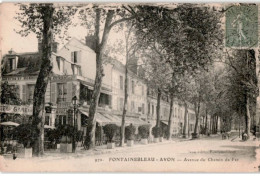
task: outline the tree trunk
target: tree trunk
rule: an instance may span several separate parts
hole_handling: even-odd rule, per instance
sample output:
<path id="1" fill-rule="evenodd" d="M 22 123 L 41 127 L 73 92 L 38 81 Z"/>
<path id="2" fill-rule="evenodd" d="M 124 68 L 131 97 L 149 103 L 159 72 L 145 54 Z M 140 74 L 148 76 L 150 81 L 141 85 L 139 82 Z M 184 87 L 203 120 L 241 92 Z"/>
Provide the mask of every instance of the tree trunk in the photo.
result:
<path id="1" fill-rule="evenodd" d="M 200 99 L 199 102 L 195 104 L 195 114 L 196 118 L 194 132 L 195 136 L 197 133 L 198 127 L 198 123 L 200 115 Z"/>
<path id="2" fill-rule="evenodd" d="M 172 132 L 171 128 L 172 124 L 172 118 L 173 106 L 173 102 L 174 98 L 172 94 L 171 95 L 170 100 L 171 98 L 170 103 L 170 110 L 168 122 L 167 133 L 167 140 L 170 140 L 171 138 Z"/>
<path id="3" fill-rule="evenodd" d="M 186 102 L 184 101 L 185 110 L 184 115 L 184 121 L 183 130 L 182 135 L 183 133 L 183 138 L 186 138 L 187 134 L 187 125 L 188 121 L 187 120 L 188 110 L 188 106 Z"/>
<path id="4" fill-rule="evenodd" d="M 208 116 L 207 111 L 207 107 L 206 109 L 206 113 L 205 118 L 206 116 L 205 121 L 205 134 L 207 134 L 208 130 L 207 131 L 208 127 L 207 129 L 208 122 L 208 118 L 207 114 Z"/>
<path id="5" fill-rule="evenodd" d="M 44 127 L 45 119 L 44 115 L 45 109 L 44 111 L 45 105 L 45 94 L 49 80 L 49 78 L 52 68 L 50 58 L 51 60 L 51 45 L 53 41 L 53 16 L 54 10 L 53 6 L 50 4 L 41 7 L 42 19 L 43 23 L 42 40 L 41 66 L 41 67 L 36 83 L 34 92 L 33 105 L 33 114 L 32 125 L 34 134 L 33 149 L 33 155 L 36 156 L 42 156 L 44 152 Z"/>
<path id="6" fill-rule="evenodd" d="M 158 87 L 157 98 L 157 105 L 156 109 L 157 113 L 156 111 L 157 114 L 156 125 L 156 127 L 160 127 L 160 107 L 161 95 L 161 91 Z"/>
<path id="7" fill-rule="evenodd" d="M 247 96 L 246 101 L 246 128 L 245 132 L 247 133 L 249 139 L 250 135 L 250 129 L 251 119 L 250 114 L 249 103 L 250 105 L 249 100 L 249 96 Z"/>
<path id="8" fill-rule="evenodd" d="M 205 130 L 205 116 L 203 116 L 202 125 Z"/>
<path id="9" fill-rule="evenodd" d="M 211 132 L 213 135 L 214 131 L 215 119 L 215 115 L 213 115 L 211 119 L 212 120 L 211 127 Z"/>
<path id="10" fill-rule="evenodd" d="M 95 79 L 94 88 L 91 98 L 89 112 L 89 118 L 87 121 L 87 130 L 85 142 L 87 149 L 91 149 L 95 147 L 95 137 L 96 121 L 95 117 L 96 109 L 97 108 L 100 95 L 100 92 L 102 83 L 102 79 L 104 75 L 103 66 L 103 51 L 106 44 L 110 29 L 111 29 L 109 25 L 111 24 L 112 18 L 114 14 L 114 11 L 110 10 L 108 11 L 107 15 L 103 34 L 101 44 L 99 38 L 100 29 L 101 13 L 101 9 L 97 7 L 96 10 L 95 32 L 96 46 L 95 50 L 96 54 L 96 75 Z"/>
<path id="11" fill-rule="evenodd" d="M 124 93 L 124 97 L 125 95 L 124 100 L 123 111 L 122 118 L 121 127 L 120 142 L 120 146 L 123 146 L 124 145 L 125 129 L 125 120 L 127 109 L 128 93 L 128 89 L 127 91 L 128 85 L 128 81 L 127 83 L 128 77 L 128 69 L 127 62 L 126 62 L 125 73 L 125 77 L 124 90 L 125 88 Z M 127 56 L 126 60 L 127 59 L 126 61 L 128 61 L 128 56 Z"/>
<path id="12" fill-rule="evenodd" d="M 219 118 L 217 114 L 216 119 L 216 135 L 218 132 L 218 124 Z"/>

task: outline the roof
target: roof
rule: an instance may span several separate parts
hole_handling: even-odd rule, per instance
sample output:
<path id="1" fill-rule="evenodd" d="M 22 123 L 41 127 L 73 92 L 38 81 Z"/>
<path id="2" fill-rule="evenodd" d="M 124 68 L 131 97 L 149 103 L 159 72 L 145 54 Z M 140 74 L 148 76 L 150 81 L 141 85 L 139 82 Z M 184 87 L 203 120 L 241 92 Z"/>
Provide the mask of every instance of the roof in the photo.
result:
<path id="1" fill-rule="evenodd" d="M 10 72 L 7 72 L 6 70 L 2 73 L 7 76 L 16 75 L 37 75 L 39 72 L 41 64 L 40 55 L 38 52 L 29 52 L 27 53 L 16 53 L 14 56 L 17 56 L 18 58 L 17 69 Z M 8 53 L 5 57 L 5 58 L 9 56 L 13 56 L 13 55 L 8 55 Z M 7 65 L 7 63 L 4 64 Z"/>
<path id="2" fill-rule="evenodd" d="M 80 40 L 74 37 L 68 41 L 59 51 L 60 51 L 64 48 L 66 48 L 66 46 L 70 45 L 77 48 L 90 52 L 95 53 L 95 51 L 93 50 L 85 44 Z"/>
<path id="3" fill-rule="evenodd" d="M 126 71 L 125 70 L 125 65 L 121 62 L 116 59 L 112 59 L 112 58 L 107 56 L 105 57 L 109 60 L 110 64 L 111 64 L 118 70 L 122 72 Z M 130 68 L 128 70 L 128 74 L 133 77 L 137 78 L 139 80 L 143 80 L 141 81 L 146 82 L 145 78 L 141 77 L 134 71 L 132 70 L 134 69 Z"/>

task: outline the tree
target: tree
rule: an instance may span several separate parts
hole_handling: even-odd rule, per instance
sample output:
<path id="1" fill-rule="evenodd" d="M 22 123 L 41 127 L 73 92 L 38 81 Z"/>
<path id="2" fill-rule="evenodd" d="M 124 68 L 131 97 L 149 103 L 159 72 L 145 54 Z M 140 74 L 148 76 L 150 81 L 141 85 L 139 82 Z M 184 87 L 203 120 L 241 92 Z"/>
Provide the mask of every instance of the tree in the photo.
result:
<path id="1" fill-rule="evenodd" d="M 228 75 L 229 80 L 231 84 L 227 85 L 227 92 L 224 93 L 230 98 L 229 104 L 231 110 L 239 115 L 244 116 L 245 124 L 245 133 L 247 133 L 248 137 L 250 136 L 251 116 L 255 114 L 256 100 L 257 95 L 258 97 L 258 91 L 259 89 L 257 85 L 256 66 L 256 55 L 254 50 L 248 50 L 236 50 L 226 51 L 226 56 L 225 60 L 221 60 L 220 62 L 224 63 L 229 70 Z"/>
<path id="2" fill-rule="evenodd" d="M 8 86 L 8 82 L 1 82 L 1 104 L 19 105 L 21 105 L 22 101 L 19 97 L 15 91 L 14 93 L 14 88 L 12 88 L 9 84 Z"/>
<path id="3" fill-rule="evenodd" d="M 124 97 L 123 108 L 121 125 L 120 140 L 120 146 L 124 146 L 125 130 L 125 120 L 127 112 L 127 107 L 129 91 L 128 89 L 129 87 L 129 69 L 131 74 L 139 74 L 132 69 L 131 71 L 131 68 L 136 68 L 138 67 L 137 58 L 136 56 L 138 51 L 139 45 L 140 47 L 139 41 L 136 40 L 134 31 L 135 31 L 134 27 L 131 22 L 132 21 L 128 21 L 124 23 L 123 24 L 122 22 L 120 26 L 115 27 L 114 32 L 122 32 L 123 36 L 123 40 L 122 38 L 116 40 L 116 42 L 114 41 L 110 45 L 109 40 L 105 50 L 105 55 L 109 56 L 109 58 L 113 58 L 120 61 L 120 60 L 124 60 L 123 63 L 125 62 L 124 75 L 125 76 L 124 83 Z"/>
<path id="4" fill-rule="evenodd" d="M 158 130 L 160 126 L 160 122 L 161 112 L 160 114 L 161 108 L 161 99 L 162 95 L 166 95 L 168 83 L 170 82 L 171 76 L 171 70 L 167 64 L 166 66 L 164 62 L 165 60 L 165 55 L 161 52 L 163 52 L 163 50 L 160 46 L 155 43 L 151 44 L 150 43 L 150 46 L 146 46 L 143 48 L 142 57 L 141 55 L 144 64 L 145 78 L 147 80 L 148 86 L 149 87 L 154 89 L 150 89 L 150 91 L 155 92 L 157 95 L 156 117 L 156 127 Z M 141 45 L 146 45 L 145 43 Z"/>
<path id="5" fill-rule="evenodd" d="M 138 44 L 136 41 L 134 36 L 133 35 L 133 26 L 132 24 L 128 22 L 128 26 L 126 26 L 125 39 L 125 58 L 126 62 L 125 67 L 125 72 L 124 91 L 124 101 L 122 118 L 121 127 L 120 142 L 120 146 L 123 146 L 124 142 L 125 132 L 125 119 L 127 111 L 128 93 L 128 71 L 131 64 L 132 63 L 131 60 L 135 60 L 135 55 L 138 48 Z"/>
<path id="6" fill-rule="evenodd" d="M 163 50 L 165 58 L 162 63 L 169 64 L 172 71 L 172 75 L 180 75 L 187 74 L 184 72 L 190 73 L 187 75 L 196 75 L 196 71 L 201 70 L 206 70 L 218 53 L 215 46 L 219 46 L 217 50 L 222 50 L 222 41 L 223 31 L 221 28 L 221 18 L 222 14 L 210 7 L 187 4 L 182 4 L 178 5 L 172 9 L 166 7 L 144 6 L 137 6 L 138 11 L 129 11 L 134 14 L 138 13 L 136 22 L 137 34 L 141 40 L 149 44 L 157 43 Z M 196 104 L 196 112 L 199 113 L 200 103 Z M 172 85 L 176 85 L 176 80 L 172 78 Z M 196 123 L 195 130 L 197 130 L 198 122 L 198 116 Z M 174 88 L 169 90 L 174 91 Z"/>
<path id="7" fill-rule="evenodd" d="M 35 87 L 33 101 L 33 113 L 32 126 L 35 137 L 33 137 L 33 154 L 37 156 L 43 155 L 44 149 L 44 125 L 45 119 L 44 115 L 45 99 L 45 94 L 50 74 L 52 70 L 51 61 L 52 45 L 54 37 L 54 31 L 59 34 L 61 31 L 62 27 L 69 25 L 70 16 L 76 11 L 71 7 L 60 6 L 55 8 L 54 5 L 50 3 L 50 4 L 33 3 L 31 4 L 19 4 L 21 12 L 18 12 L 16 18 L 22 25 L 22 30 L 18 32 L 23 36 L 27 36 L 31 32 L 35 33 L 42 42 L 41 65 L 39 75 L 38 75 Z"/>
<path id="8" fill-rule="evenodd" d="M 93 37 L 95 45 L 94 50 L 96 54 L 96 75 L 94 83 L 94 89 L 91 98 L 89 112 L 89 118 L 87 122 L 87 131 L 85 143 L 88 149 L 95 147 L 95 135 L 96 121 L 95 116 L 96 110 L 98 103 L 102 83 L 102 79 L 104 75 L 103 69 L 104 59 L 104 50 L 107 43 L 108 37 L 110 32 L 113 27 L 125 21 L 133 19 L 133 17 L 125 15 L 125 11 L 121 8 L 115 7 L 115 8 L 100 6 L 102 5 L 95 5 L 92 9 L 88 6 L 84 7 L 86 6 L 81 7 L 80 12 L 79 10 L 80 17 L 83 21 L 83 23 L 87 28 L 91 28 L 91 26 L 94 26 L 94 33 Z M 93 24 L 89 23 L 89 18 L 93 18 Z M 102 37 L 101 37 L 102 30 L 103 32 Z M 100 27 L 103 26 L 103 28 Z"/>

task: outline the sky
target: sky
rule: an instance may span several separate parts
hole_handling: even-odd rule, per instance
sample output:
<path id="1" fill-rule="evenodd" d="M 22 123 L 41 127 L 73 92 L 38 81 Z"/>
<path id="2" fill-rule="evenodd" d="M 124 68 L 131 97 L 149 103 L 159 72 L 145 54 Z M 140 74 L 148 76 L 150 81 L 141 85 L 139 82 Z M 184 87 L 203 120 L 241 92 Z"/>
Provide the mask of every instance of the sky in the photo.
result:
<path id="1" fill-rule="evenodd" d="M 35 34 L 34 33 L 30 33 L 27 37 L 23 37 L 15 31 L 21 29 L 20 22 L 14 18 L 19 10 L 19 7 L 11 3 L 5 3 L 0 6 L 0 15 L 1 13 L 0 20 L 1 23 L 0 32 L 1 41 L 0 45 L 2 56 L 3 56 L 8 53 L 10 49 L 18 53 L 27 52 L 36 52 L 38 49 L 38 42 Z M 74 37 L 80 40 L 84 40 L 85 36 L 87 36 L 88 32 L 85 28 L 81 26 L 76 26 L 78 27 L 70 27 L 68 31 L 68 33 L 70 37 Z M 123 33 L 111 31 L 109 39 L 110 43 L 113 43 L 114 40 L 117 40 L 123 37 Z M 58 38 L 56 42 L 60 43 L 59 48 L 60 48 L 67 42 L 65 41 L 60 41 Z"/>
<path id="2" fill-rule="evenodd" d="M 14 18 L 16 14 L 15 12 L 20 9 L 18 7 L 13 5 L 13 4 L 6 3 L 1 5 L 0 9 L 1 17 L 0 15 L 1 26 L 0 30 L 1 44 L 2 55 L 6 54 L 11 48 L 16 52 L 30 52 L 37 51 L 37 42 L 36 35 L 32 34 L 26 37 L 21 37 L 21 35 L 16 33 L 13 29 L 20 29 L 20 26 L 18 21 L 14 19 Z"/>

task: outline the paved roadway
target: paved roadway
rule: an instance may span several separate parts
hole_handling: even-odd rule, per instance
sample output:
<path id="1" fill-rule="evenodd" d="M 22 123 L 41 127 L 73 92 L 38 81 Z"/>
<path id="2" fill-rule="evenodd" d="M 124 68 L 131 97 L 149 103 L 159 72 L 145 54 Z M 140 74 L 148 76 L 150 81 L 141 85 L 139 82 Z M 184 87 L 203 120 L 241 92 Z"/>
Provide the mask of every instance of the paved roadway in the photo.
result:
<path id="1" fill-rule="evenodd" d="M 57 172 L 61 171 L 82 172 L 92 172 L 96 171 L 101 172 L 129 172 L 127 171 L 138 172 L 142 171 L 151 172 L 166 172 L 171 171 L 184 172 L 182 171 L 197 172 L 203 171 L 212 172 L 227 172 L 239 172 L 258 171 L 259 161 L 256 157 L 260 157 L 259 152 L 259 141 L 255 141 L 251 140 L 247 142 L 242 142 L 233 134 L 229 140 L 221 140 L 221 136 L 213 137 L 206 137 L 196 140 L 179 140 L 149 145 L 139 145 L 132 148 L 119 148 L 106 154 L 94 155 L 89 155 L 82 153 L 76 155 L 66 154 L 57 154 L 57 158 L 49 157 L 40 158 L 11 160 L 11 159 L 2 160 L 1 168 L 4 168 L 6 172 L 11 170 L 20 171 L 26 171 L 30 170 L 37 171 L 53 171 Z"/>

